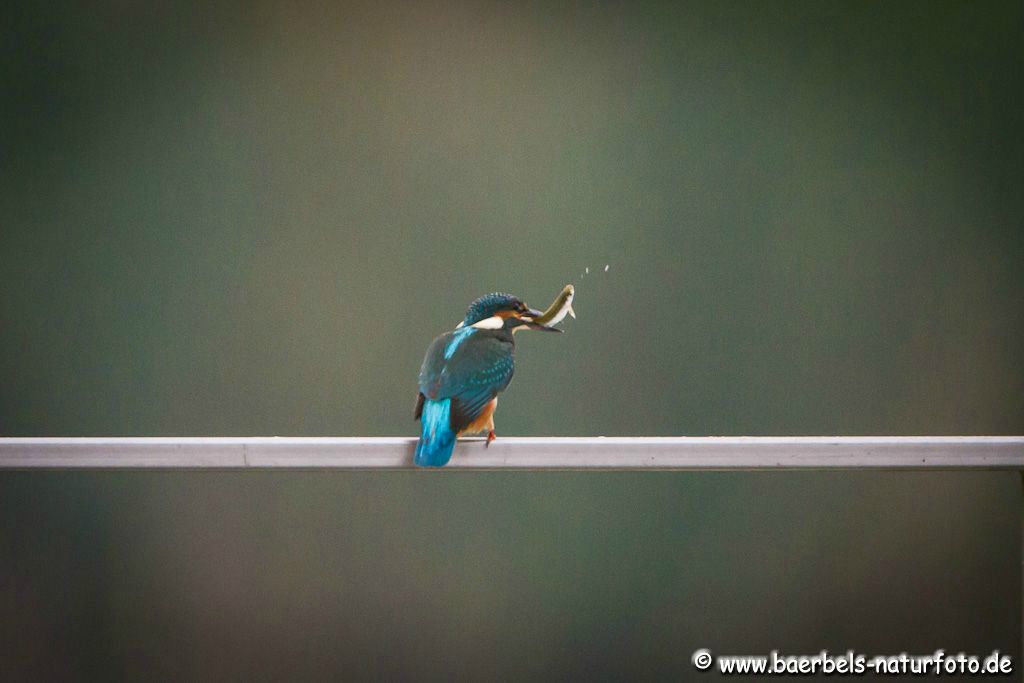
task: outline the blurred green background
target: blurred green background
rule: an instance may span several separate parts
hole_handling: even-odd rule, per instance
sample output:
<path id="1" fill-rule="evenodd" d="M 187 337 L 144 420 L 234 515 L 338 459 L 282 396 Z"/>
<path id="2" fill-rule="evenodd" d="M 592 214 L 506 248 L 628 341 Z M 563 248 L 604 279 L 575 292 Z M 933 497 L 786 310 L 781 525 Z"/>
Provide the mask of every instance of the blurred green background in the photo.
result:
<path id="1" fill-rule="evenodd" d="M 520 335 L 516 378 L 497 414 L 498 435 L 911 434 L 1019 434 L 1024 432 L 1024 192 L 1024 61 L 1021 2 L 289 3 L 17 3 L 0 27 L 0 435 L 411 435 L 416 373 L 429 340 L 456 324 L 471 298 L 500 288 L 543 308 L 567 281 L 577 285 L 577 314 L 561 336 Z M 65 678 L 332 675 L 615 677 L 685 672 L 697 646 L 725 652 L 874 648 L 880 653 L 1020 649 L 1019 483 L 1015 474 L 834 474 L 0 473 L 0 626 L 8 674 Z"/>

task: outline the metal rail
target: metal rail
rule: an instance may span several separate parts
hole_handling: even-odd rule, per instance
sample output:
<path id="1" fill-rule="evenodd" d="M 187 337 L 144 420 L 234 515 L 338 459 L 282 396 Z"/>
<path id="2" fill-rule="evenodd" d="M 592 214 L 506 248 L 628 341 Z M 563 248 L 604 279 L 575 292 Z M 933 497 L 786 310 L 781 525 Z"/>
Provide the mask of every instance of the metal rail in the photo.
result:
<path id="1" fill-rule="evenodd" d="M 446 470 L 461 469 L 596 470 L 822 470 L 826 469 L 921 470 L 1024 470 L 1024 436 L 894 437 L 832 437 L 577 437 L 569 438 L 501 437 L 486 449 L 482 439 L 461 439 Z M 78 468 L 250 468 L 411 469 L 416 438 L 399 437 L 206 437 L 78 438 L 0 438 L 0 469 Z"/>

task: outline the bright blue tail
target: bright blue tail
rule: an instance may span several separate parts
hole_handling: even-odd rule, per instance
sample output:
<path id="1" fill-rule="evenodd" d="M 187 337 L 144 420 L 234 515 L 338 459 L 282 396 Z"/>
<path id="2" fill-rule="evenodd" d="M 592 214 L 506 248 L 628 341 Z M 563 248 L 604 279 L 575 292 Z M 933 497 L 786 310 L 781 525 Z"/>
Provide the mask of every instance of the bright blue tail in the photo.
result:
<path id="1" fill-rule="evenodd" d="M 450 427 L 450 412 L 451 398 L 440 401 L 425 400 L 421 414 L 422 432 L 416 449 L 414 461 L 416 465 L 438 467 L 445 465 L 450 460 L 457 436 Z"/>

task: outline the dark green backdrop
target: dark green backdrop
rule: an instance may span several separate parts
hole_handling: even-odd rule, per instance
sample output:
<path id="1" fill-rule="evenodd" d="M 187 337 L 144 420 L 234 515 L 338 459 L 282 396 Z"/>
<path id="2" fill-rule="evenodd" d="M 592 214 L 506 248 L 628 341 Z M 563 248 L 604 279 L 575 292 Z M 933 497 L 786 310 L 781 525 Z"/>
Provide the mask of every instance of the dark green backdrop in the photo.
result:
<path id="1" fill-rule="evenodd" d="M 0 37 L 0 435 L 411 435 L 415 376 L 427 343 L 458 320 L 471 298 L 501 288 L 543 307 L 567 281 L 576 283 L 578 317 L 561 336 L 521 335 L 516 379 L 498 411 L 498 435 L 1009 434 L 1024 432 L 1024 135 L 1021 2 L 396 3 L 25 3 L 6 12 Z M 860 648 L 872 653 L 1020 649 L 1019 483 L 1015 475 L 661 474 L 12 473 L 0 474 L 0 647 L 8 674 L 117 677 L 373 673 L 471 676 L 693 674 L 688 655 L 702 645 L 725 653 Z"/>

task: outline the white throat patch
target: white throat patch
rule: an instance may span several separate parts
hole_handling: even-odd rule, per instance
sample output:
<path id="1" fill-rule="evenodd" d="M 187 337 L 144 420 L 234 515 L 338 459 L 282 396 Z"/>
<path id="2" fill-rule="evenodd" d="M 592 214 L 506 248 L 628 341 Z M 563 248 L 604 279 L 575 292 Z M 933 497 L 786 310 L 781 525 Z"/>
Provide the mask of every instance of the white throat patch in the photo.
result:
<path id="1" fill-rule="evenodd" d="M 472 327 L 479 329 L 488 329 L 492 330 L 501 329 L 504 325 L 504 319 L 498 316 L 494 316 L 485 319 L 473 324 Z"/>

